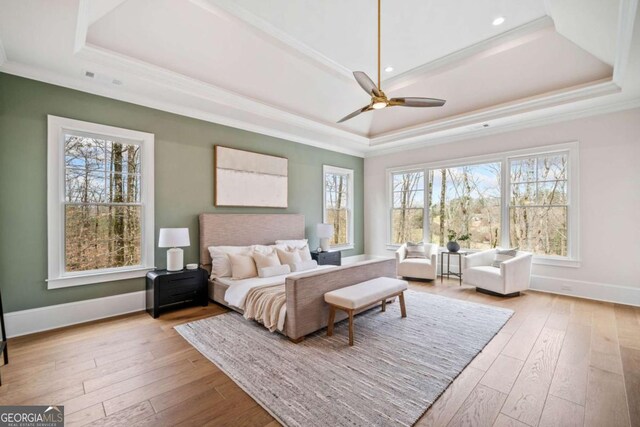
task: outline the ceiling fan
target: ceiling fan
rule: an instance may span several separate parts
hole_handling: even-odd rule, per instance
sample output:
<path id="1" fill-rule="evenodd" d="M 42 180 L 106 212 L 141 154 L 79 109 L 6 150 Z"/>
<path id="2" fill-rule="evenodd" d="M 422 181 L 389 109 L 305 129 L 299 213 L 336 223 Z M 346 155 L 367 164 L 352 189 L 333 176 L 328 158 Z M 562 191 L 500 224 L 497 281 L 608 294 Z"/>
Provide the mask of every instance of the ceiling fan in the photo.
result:
<path id="1" fill-rule="evenodd" d="M 350 119 L 362 113 L 373 110 L 396 106 L 413 107 L 439 107 L 444 105 L 446 101 L 441 99 L 417 97 L 410 97 L 388 98 L 381 89 L 380 64 L 381 17 L 380 8 L 381 0 L 378 0 L 378 17 L 377 21 L 378 27 L 378 59 L 377 63 L 378 79 L 378 86 L 362 71 L 356 71 L 352 73 L 360 86 L 371 96 L 371 100 L 369 104 L 353 112 L 339 120 L 337 123 L 341 123 Z"/>

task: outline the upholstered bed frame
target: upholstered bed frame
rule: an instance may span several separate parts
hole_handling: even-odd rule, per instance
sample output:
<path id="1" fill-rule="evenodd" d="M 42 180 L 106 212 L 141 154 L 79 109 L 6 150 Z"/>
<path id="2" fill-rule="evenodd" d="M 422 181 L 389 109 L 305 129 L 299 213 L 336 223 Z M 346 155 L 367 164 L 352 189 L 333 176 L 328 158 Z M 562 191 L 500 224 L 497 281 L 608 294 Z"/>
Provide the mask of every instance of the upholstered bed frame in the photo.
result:
<path id="1" fill-rule="evenodd" d="M 362 262 L 329 270 L 310 272 L 288 277 L 285 285 L 287 312 L 284 334 L 295 342 L 302 340 L 304 336 L 327 326 L 328 307 L 324 301 L 324 293 L 377 277 L 395 277 L 395 259 L 382 259 Z M 274 244 L 276 240 L 303 239 L 305 234 L 305 223 L 303 215 L 295 214 L 216 214 L 204 213 L 199 216 L 200 230 L 200 262 L 203 268 L 211 270 L 211 258 L 208 250 L 209 246 L 247 246 L 255 244 L 267 245 Z M 215 302 L 227 306 L 224 300 L 224 296 L 227 286 L 215 280 L 209 280 L 209 295 Z M 341 320 L 347 316 L 343 313 L 338 313 L 335 320 Z"/>

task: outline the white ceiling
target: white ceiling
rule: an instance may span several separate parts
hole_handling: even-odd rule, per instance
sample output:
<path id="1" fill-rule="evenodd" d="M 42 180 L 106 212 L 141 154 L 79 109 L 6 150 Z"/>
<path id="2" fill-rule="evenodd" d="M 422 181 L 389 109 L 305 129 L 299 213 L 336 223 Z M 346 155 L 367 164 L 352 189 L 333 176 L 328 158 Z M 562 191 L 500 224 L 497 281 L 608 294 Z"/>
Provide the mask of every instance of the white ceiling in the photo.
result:
<path id="1" fill-rule="evenodd" d="M 383 72 L 383 78 L 393 76 L 450 54 L 454 52 L 542 17 L 546 15 L 543 0 L 520 0 L 516 2 L 505 0 L 466 0 L 444 1 L 406 0 L 401 1 L 383 0 L 381 9 L 382 17 L 382 67 L 393 66 L 394 71 L 390 73 Z M 248 22 L 264 27 L 270 26 L 307 46 L 349 70 L 363 70 L 373 77 L 376 73 L 377 49 L 377 8 L 375 0 L 294 0 L 204 0 L 236 15 Z M 490 24 L 498 16 L 503 16 L 507 19 L 502 26 L 494 26 Z"/>
<path id="2" fill-rule="evenodd" d="M 638 14 L 637 0 L 519 0 L 462 0 L 454 2 L 407 0 L 400 2 L 383 1 L 383 66 L 393 65 L 394 73 L 383 73 L 383 88 L 389 96 L 427 96 L 447 99 L 446 107 L 425 109 L 395 108 L 371 112 L 338 126 L 336 120 L 369 101 L 349 72 L 362 69 L 375 78 L 375 0 L 297 0 L 56 0 L 0 0 L 0 70 L 257 132 L 358 155 L 382 153 L 411 145 L 438 143 L 502 129 L 640 105 L 640 32 L 632 27 Z M 499 28 L 490 23 L 498 15 L 507 19 Z M 96 73 L 94 80 L 83 77 L 86 70 Z"/>

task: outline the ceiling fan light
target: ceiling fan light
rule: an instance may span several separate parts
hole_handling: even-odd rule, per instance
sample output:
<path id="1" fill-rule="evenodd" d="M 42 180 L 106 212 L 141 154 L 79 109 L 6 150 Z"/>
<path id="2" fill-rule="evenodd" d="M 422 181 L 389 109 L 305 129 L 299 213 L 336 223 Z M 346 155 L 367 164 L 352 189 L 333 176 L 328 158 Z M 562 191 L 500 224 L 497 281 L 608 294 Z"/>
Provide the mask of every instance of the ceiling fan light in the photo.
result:
<path id="1" fill-rule="evenodd" d="M 386 107 L 387 105 L 387 103 L 383 101 L 377 101 L 372 104 L 372 108 L 378 110 L 376 109 L 381 109 Z"/>

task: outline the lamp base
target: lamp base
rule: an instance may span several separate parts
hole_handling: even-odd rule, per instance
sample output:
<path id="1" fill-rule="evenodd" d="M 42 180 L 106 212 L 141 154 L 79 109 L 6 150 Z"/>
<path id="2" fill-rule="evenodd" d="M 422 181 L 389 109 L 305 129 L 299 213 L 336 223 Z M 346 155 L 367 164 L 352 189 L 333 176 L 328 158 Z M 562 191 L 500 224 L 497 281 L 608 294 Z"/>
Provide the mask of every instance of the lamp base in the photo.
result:
<path id="1" fill-rule="evenodd" d="M 321 238 L 320 241 L 320 246 L 323 252 L 326 252 L 330 250 L 329 238 Z"/>
<path id="2" fill-rule="evenodd" d="M 184 268 L 183 255 L 183 250 L 179 248 L 172 248 L 167 251 L 167 271 L 180 271 Z"/>

